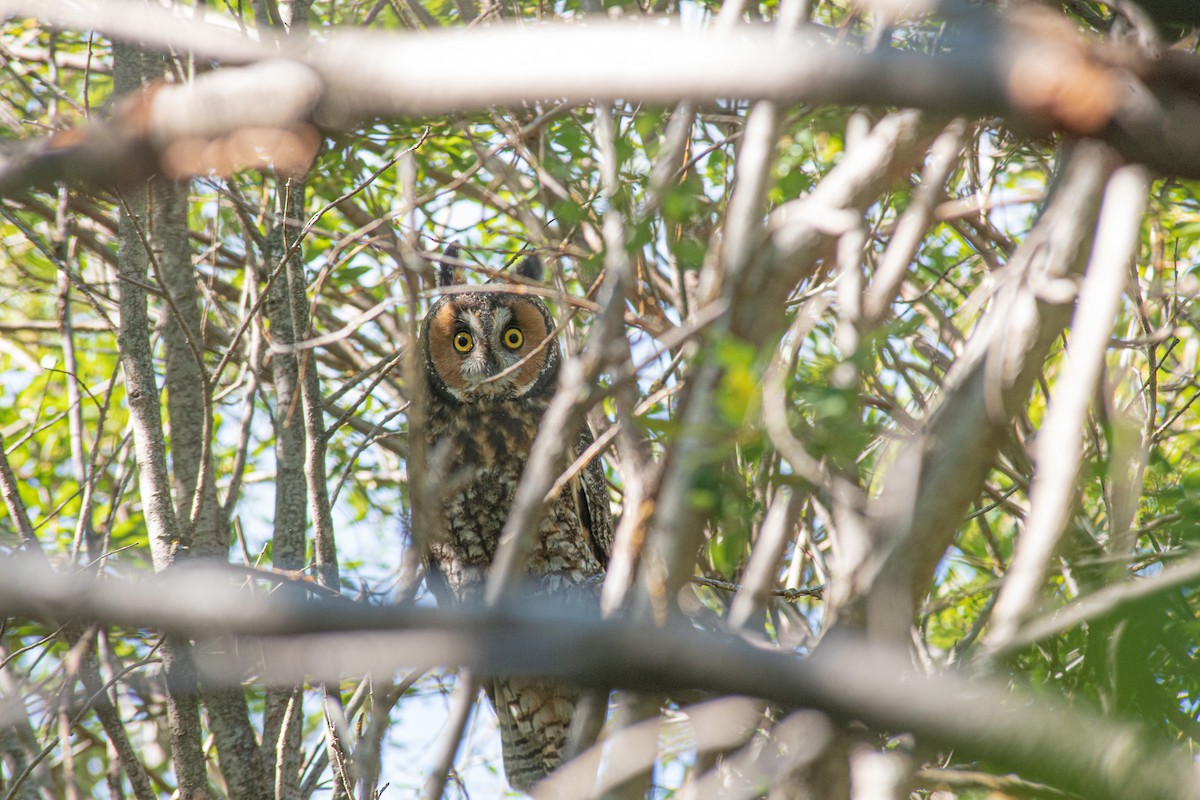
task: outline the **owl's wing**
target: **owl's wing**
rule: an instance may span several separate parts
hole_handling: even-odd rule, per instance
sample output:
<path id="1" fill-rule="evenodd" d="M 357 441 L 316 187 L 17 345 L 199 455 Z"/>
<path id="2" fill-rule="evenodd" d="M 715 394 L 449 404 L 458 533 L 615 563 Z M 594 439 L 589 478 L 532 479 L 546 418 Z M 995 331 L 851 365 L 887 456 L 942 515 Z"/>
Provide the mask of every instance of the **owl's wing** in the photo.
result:
<path id="1" fill-rule="evenodd" d="M 426 585 L 436 600 L 439 608 L 448 608 L 453 606 L 457 599 L 444 572 L 429 552 L 422 554 L 422 562 L 425 572 Z"/>
<path id="2" fill-rule="evenodd" d="M 589 538 L 593 552 L 606 569 L 611 552 L 613 533 L 613 524 L 608 491 L 601 460 L 599 455 L 590 461 L 572 482 L 572 489 L 575 497 L 581 524 Z M 594 442 L 594 438 L 586 423 L 576 443 L 574 458 L 586 451 Z"/>

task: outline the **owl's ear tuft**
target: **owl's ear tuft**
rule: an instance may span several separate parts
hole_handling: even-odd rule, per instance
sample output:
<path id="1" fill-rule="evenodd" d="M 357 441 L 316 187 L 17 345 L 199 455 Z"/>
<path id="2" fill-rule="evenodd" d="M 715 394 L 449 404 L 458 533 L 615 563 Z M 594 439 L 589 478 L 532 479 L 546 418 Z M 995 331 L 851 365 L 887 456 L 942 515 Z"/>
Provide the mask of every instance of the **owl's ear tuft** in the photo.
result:
<path id="1" fill-rule="evenodd" d="M 544 266 L 540 258 L 536 255 L 529 255 L 520 261 L 515 269 L 516 274 L 522 277 L 539 282 L 543 280 L 544 274 Z"/>
<path id="2" fill-rule="evenodd" d="M 461 269 L 452 263 L 446 263 L 457 260 L 460 252 L 459 246 L 450 242 L 443 251 L 443 261 L 439 261 L 437 273 L 437 286 L 442 287 L 456 284 L 462 281 Z"/>

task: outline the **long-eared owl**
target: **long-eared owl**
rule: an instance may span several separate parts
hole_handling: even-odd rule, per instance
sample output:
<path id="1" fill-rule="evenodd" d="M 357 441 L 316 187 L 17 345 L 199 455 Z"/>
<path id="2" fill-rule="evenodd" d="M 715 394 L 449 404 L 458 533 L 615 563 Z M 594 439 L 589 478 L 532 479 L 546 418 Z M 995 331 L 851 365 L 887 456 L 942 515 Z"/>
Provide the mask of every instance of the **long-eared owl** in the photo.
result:
<path id="1" fill-rule="evenodd" d="M 422 324 L 421 343 L 428 382 L 427 444 L 431 461 L 445 477 L 441 501 L 443 531 L 430 542 L 427 562 L 430 587 L 442 605 L 478 599 L 533 442 L 556 387 L 562 357 L 551 312 L 539 298 L 500 287 L 443 294 L 431 307 Z M 596 584 L 606 568 L 612 537 L 612 521 L 604 475 L 596 458 L 549 505 L 526 568 L 528 578 L 538 593 Z M 499 718 L 506 777 L 514 788 L 526 790 L 562 762 L 579 689 L 550 680 L 500 677 L 485 687 Z M 516 274 L 540 282 L 543 270 L 540 260 L 530 255 L 517 266 Z M 569 439 L 572 460 L 593 442 L 587 427 Z M 456 283 L 450 264 L 440 265 L 439 286 Z M 458 255 L 453 245 L 445 251 L 448 263 Z"/>

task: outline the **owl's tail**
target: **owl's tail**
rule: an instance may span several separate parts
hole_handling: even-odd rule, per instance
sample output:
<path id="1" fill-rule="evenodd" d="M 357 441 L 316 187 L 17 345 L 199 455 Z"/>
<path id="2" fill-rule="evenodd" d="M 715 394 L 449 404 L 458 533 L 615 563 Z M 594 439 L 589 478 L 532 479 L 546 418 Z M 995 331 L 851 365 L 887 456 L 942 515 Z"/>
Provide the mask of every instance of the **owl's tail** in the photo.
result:
<path id="1" fill-rule="evenodd" d="M 525 792 L 558 766 L 566 757 L 572 718 L 581 693 L 579 689 L 556 681 L 532 678 L 498 678 L 485 687 L 498 715 L 506 777 L 512 787 Z"/>

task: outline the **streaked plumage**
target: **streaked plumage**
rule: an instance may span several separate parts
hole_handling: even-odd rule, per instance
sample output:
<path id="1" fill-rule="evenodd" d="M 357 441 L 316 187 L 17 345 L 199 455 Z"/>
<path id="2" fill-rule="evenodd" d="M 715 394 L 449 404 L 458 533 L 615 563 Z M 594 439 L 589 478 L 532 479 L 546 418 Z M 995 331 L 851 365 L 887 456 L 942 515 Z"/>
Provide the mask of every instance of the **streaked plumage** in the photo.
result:
<path id="1" fill-rule="evenodd" d="M 438 299 L 426 315 L 420 336 L 428 380 L 427 440 L 431 460 L 443 466 L 442 518 L 445 530 L 429 545 L 429 581 L 441 604 L 478 599 L 533 442 L 556 386 L 562 355 L 557 340 L 546 341 L 554 330 L 553 318 L 540 298 L 498 290 L 448 294 Z M 611 543 L 612 523 L 603 473 L 598 460 L 593 460 L 574 482 L 551 503 L 526 568 L 538 592 L 551 592 L 595 581 L 604 573 Z M 561 762 L 578 690 L 558 682 L 530 679 L 499 679 L 486 688 L 500 720 L 506 776 L 515 788 L 527 789 Z M 520 263 L 517 273 L 540 281 L 542 267 L 534 256 Z M 572 459 L 590 444 L 593 438 L 586 429 L 573 437 Z M 455 282 L 449 268 L 443 264 L 438 281 L 442 286 Z"/>

